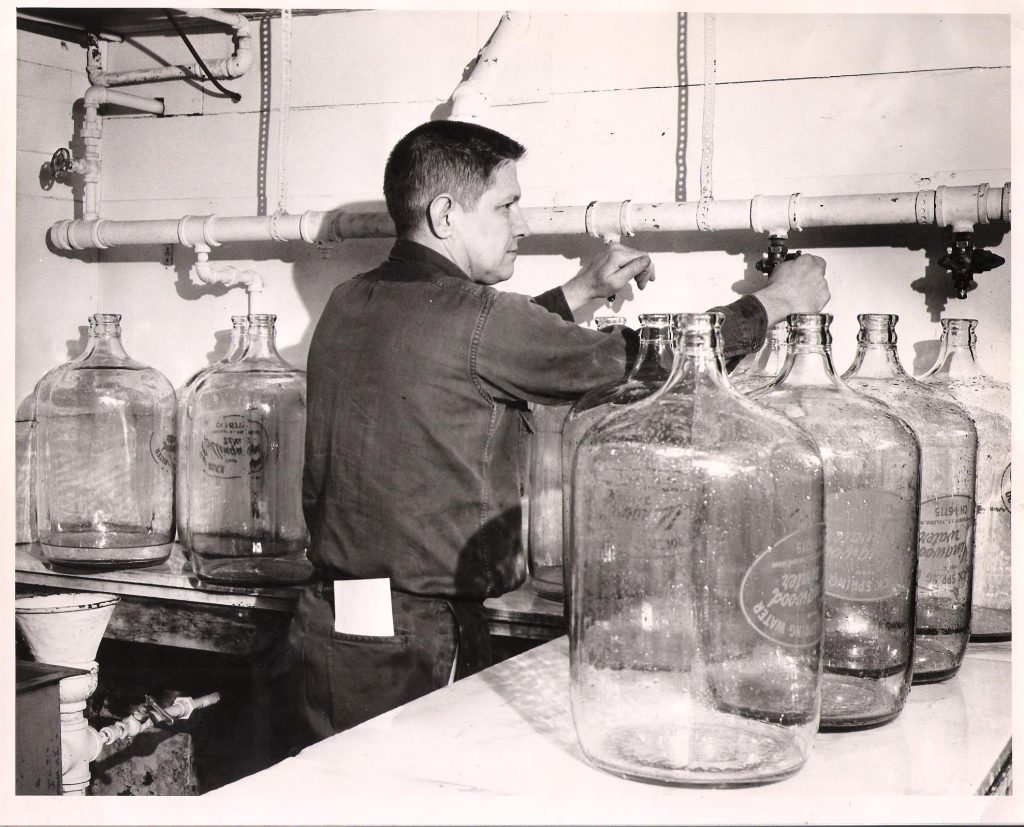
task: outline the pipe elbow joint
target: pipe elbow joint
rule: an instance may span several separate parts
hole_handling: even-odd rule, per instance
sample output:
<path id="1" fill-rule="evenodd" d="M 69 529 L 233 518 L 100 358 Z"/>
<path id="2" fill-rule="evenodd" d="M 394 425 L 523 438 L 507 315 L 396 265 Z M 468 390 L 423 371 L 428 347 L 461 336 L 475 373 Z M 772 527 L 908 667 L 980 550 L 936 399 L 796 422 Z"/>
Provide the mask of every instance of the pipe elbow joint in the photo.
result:
<path id="1" fill-rule="evenodd" d="M 94 83 L 86 91 L 83 97 L 85 107 L 97 107 L 107 102 L 109 95 L 109 90 L 106 86 L 98 85 Z"/>

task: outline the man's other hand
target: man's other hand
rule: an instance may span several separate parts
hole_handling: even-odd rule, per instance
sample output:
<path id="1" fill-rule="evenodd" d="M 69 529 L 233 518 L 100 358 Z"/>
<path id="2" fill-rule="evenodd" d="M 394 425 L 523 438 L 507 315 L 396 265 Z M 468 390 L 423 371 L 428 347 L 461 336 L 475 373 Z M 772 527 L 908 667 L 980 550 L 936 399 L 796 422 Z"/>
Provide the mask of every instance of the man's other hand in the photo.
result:
<path id="1" fill-rule="evenodd" d="M 623 288 L 631 279 L 635 279 L 639 289 L 643 290 L 647 283 L 655 279 L 654 264 L 648 255 L 639 251 L 616 242 L 608 244 L 602 251 L 584 263 L 578 273 L 562 287 L 567 303 L 574 313 L 592 300 L 610 298 Z"/>

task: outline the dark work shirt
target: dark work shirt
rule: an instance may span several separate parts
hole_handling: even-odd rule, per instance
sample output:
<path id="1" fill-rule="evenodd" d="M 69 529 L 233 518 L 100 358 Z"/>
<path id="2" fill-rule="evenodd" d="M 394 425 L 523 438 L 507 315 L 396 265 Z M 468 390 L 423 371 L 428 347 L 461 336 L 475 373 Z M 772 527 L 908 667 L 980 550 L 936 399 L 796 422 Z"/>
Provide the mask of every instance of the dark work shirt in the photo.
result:
<path id="1" fill-rule="evenodd" d="M 636 333 L 624 327 L 598 333 L 575 324 L 560 287 L 534 299 L 473 282 L 453 262 L 414 241 L 398 240 L 385 263 L 336 287 L 315 329 L 309 350 L 306 447 L 302 502 L 311 538 L 310 559 L 329 578 L 391 577 L 392 588 L 413 594 L 478 600 L 514 589 L 525 580 L 526 566 L 521 544 L 521 498 L 530 402 L 547 404 L 572 401 L 593 387 L 623 378 L 636 351 Z M 763 343 L 766 330 L 764 311 L 757 300 L 747 296 L 728 306 L 723 334 L 726 355 L 738 358 Z"/>

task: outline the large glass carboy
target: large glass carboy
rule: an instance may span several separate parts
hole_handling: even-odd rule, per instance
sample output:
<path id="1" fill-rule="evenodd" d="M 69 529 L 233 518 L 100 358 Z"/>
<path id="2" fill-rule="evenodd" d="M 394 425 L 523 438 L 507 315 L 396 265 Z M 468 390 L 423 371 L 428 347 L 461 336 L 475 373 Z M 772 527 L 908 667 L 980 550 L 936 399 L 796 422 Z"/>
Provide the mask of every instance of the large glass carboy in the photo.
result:
<path id="1" fill-rule="evenodd" d="M 664 385 L 671 372 L 674 350 L 672 314 L 640 314 L 640 348 L 633 368 L 624 381 L 596 388 L 583 396 L 572 406 L 564 420 L 562 428 L 562 465 L 567 471 L 572 468 L 572 462 L 579 440 L 591 426 L 617 407 L 634 403 L 646 398 Z M 562 524 L 564 549 L 571 553 L 569 530 L 572 497 L 571 474 L 563 474 L 563 517 Z"/>
<path id="2" fill-rule="evenodd" d="M 804 765 L 818 728 L 822 618 L 823 544 L 822 463 L 812 440 L 788 420 L 733 391 L 721 371 L 720 313 L 674 315 L 676 346 L 674 367 L 665 387 L 640 402 L 615 409 L 583 434 L 574 457 L 570 599 L 571 706 L 579 742 L 586 757 L 597 766 L 624 777 L 674 784 L 725 786 L 759 783 L 787 777 Z"/>
<path id="3" fill-rule="evenodd" d="M 972 638 L 983 640 L 1009 639 L 1011 635 L 1011 497 L 1010 386 L 985 374 L 977 362 L 975 352 L 977 319 L 942 319 L 942 348 L 935 364 L 920 380 L 945 390 L 965 408 L 974 420 L 978 436 L 978 457 L 975 496 L 976 517 L 972 620 L 971 625 Z"/>
<path id="4" fill-rule="evenodd" d="M 813 436 L 824 460 L 825 508 L 825 618 L 821 726 L 828 728 L 881 724 L 896 717 L 904 705 L 912 680 L 919 489 L 919 446 L 911 428 L 884 404 L 853 390 L 833 371 L 829 314 L 796 314 L 789 316 L 790 332 L 787 359 L 779 379 L 753 397 L 781 412 Z"/>
<path id="5" fill-rule="evenodd" d="M 965 410 L 936 386 L 927 386 L 909 376 L 901 365 L 897 351 L 896 316 L 888 314 L 860 314 L 857 352 L 851 365 L 842 377 L 851 387 L 884 402 L 916 432 L 921 452 L 921 504 L 919 518 L 917 582 L 913 681 L 917 683 L 945 680 L 958 672 L 969 640 L 971 612 L 971 589 L 974 553 L 974 496 L 977 437 L 975 425 Z"/>
<path id="6" fill-rule="evenodd" d="M 36 483 L 38 532 L 43 557 L 54 564 L 79 567 L 120 568 L 158 564 L 168 558 L 174 536 L 173 502 L 176 443 L 174 387 L 161 373 L 130 358 L 121 343 L 120 314 L 96 314 L 90 317 L 89 341 L 81 355 L 44 376 L 35 388 L 38 459 Z"/>
<path id="7" fill-rule="evenodd" d="M 252 586 L 297 583 L 306 580 L 313 571 L 306 558 L 308 536 L 301 507 L 301 479 L 304 451 L 305 405 L 305 372 L 291 367 L 278 353 L 274 344 L 276 315 L 268 314 L 249 314 L 245 349 L 240 359 L 212 370 L 196 383 L 186 415 L 189 430 L 186 490 L 188 518 L 185 538 L 194 570 L 203 583 L 227 586 Z"/>
<path id="8" fill-rule="evenodd" d="M 744 394 L 751 394 L 766 387 L 777 378 L 785 360 L 788 337 L 788 321 L 784 320 L 773 325 L 763 346 L 757 353 L 745 358 L 733 372 L 729 374 L 729 379 L 734 388 Z"/>
<path id="9" fill-rule="evenodd" d="M 570 403 L 558 405 L 533 405 L 531 417 L 533 424 L 529 450 L 527 554 L 531 581 L 535 592 L 543 598 L 559 602 L 564 599 L 563 546 L 563 486 L 564 474 L 562 452 L 562 429 L 570 410 Z M 600 331 L 625 324 L 625 317 L 605 315 L 594 318 L 595 328 Z"/>
<path id="10" fill-rule="evenodd" d="M 201 369 L 188 378 L 177 394 L 178 404 L 176 415 L 178 442 L 175 506 L 176 525 L 179 542 L 187 553 L 185 541 L 188 519 L 186 483 L 187 478 L 188 442 L 189 431 L 186 421 L 186 412 L 197 383 L 210 372 L 241 357 L 244 351 L 245 335 L 249 318 L 245 315 L 236 315 L 231 317 L 232 324 L 231 337 L 227 352 L 223 358 Z"/>

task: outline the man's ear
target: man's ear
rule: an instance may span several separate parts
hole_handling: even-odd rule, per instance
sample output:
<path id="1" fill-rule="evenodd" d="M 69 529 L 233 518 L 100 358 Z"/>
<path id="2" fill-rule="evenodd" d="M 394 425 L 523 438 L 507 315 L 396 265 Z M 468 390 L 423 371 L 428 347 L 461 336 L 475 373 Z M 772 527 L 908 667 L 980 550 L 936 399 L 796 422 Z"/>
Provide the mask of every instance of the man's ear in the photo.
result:
<path id="1" fill-rule="evenodd" d="M 428 209 L 428 222 L 431 233 L 439 239 L 446 239 L 450 237 L 452 232 L 452 213 L 456 206 L 453 197 L 446 193 L 442 193 L 434 198 L 430 203 Z"/>

